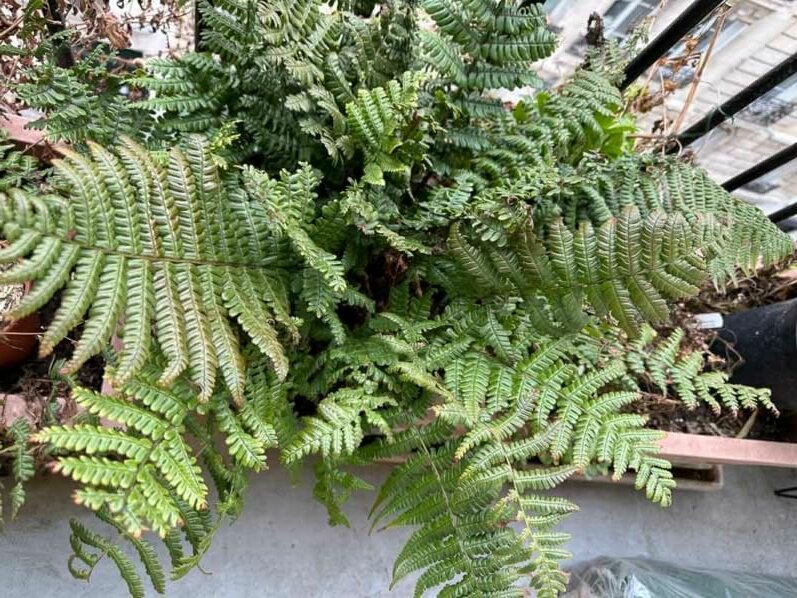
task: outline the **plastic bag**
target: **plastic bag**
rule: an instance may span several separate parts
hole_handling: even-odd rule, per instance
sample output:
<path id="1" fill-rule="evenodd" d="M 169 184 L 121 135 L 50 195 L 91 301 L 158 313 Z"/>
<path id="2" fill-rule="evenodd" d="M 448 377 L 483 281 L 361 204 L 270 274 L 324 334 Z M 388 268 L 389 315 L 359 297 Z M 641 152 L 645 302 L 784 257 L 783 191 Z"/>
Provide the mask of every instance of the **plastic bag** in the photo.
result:
<path id="1" fill-rule="evenodd" d="M 638 558 L 622 559 L 601 557 L 572 569 L 568 589 L 562 598 L 764 598 L 797 598 L 797 579 L 776 577 L 758 574 L 683 568 L 668 563 Z"/>

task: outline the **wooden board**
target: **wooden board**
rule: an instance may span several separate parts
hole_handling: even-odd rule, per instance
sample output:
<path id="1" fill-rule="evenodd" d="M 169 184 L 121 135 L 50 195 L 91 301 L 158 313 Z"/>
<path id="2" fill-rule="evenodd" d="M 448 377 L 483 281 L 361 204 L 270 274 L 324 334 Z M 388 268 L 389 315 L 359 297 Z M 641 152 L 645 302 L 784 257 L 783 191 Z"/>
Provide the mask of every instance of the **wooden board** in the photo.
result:
<path id="1" fill-rule="evenodd" d="M 793 468 L 797 468 L 797 444 L 767 441 L 740 439 L 680 433 L 668 433 L 661 443 L 661 457 L 680 462 L 695 462 L 725 464 L 752 465 Z"/>

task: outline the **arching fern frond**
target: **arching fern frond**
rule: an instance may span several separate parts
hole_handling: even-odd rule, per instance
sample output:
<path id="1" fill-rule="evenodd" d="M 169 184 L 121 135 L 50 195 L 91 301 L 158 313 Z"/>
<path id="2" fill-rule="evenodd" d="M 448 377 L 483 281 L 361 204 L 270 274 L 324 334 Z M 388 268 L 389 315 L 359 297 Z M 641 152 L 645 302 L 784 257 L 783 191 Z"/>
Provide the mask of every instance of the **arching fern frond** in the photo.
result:
<path id="1" fill-rule="evenodd" d="M 612 467 L 617 479 L 630 469 L 636 470 L 636 484 L 651 500 L 668 506 L 674 482 L 667 462 L 655 457 L 659 433 L 643 429 L 644 419 L 637 416 L 617 416 L 619 410 L 637 398 L 637 393 L 612 390 L 625 370 L 621 362 L 602 370 L 593 369 L 580 373 L 572 356 L 576 348 L 569 338 L 541 344 L 532 350 L 525 339 L 514 341 L 507 334 L 497 334 L 497 344 L 512 347 L 503 353 L 526 355 L 503 363 L 493 355 L 492 343 L 484 352 L 470 351 L 445 366 L 445 382 L 450 392 L 449 398 L 433 408 L 438 420 L 426 427 L 413 427 L 357 453 L 360 458 L 412 455 L 396 468 L 380 490 L 373 510 L 374 524 L 418 526 L 397 559 L 393 582 L 420 570 L 415 596 L 442 584 L 441 595 L 522 595 L 521 579 L 545 596 L 554 596 L 567 586 L 559 562 L 570 557 L 562 547 L 568 537 L 553 528 L 578 507 L 566 500 L 544 494 L 593 462 L 603 462 Z M 438 435 L 452 429 L 462 430 L 461 436 L 441 443 Z M 517 532 L 510 523 L 521 525 Z"/>
<path id="2" fill-rule="evenodd" d="M 118 328 L 125 344 L 114 376 L 117 385 L 128 380 L 147 363 L 155 340 L 168 359 L 160 384 L 167 384 L 185 370 L 200 388 L 202 401 L 210 399 L 218 371 L 237 401 L 242 400 L 245 368 L 234 320 L 271 360 L 279 377 L 285 378 L 288 364 L 273 320 L 292 330 L 285 297 L 271 289 L 280 285 L 281 271 L 272 265 L 271 241 L 256 220 L 264 217 L 262 207 L 235 188 L 233 179 L 218 170 L 204 142 L 192 138 L 185 147 L 174 147 L 163 163 L 130 140 L 113 152 L 92 144 L 90 158 L 73 152 L 55 163 L 61 195 L 38 197 L 13 189 L 0 198 L 0 221 L 9 244 L 0 257 L 1 262 L 15 264 L 0 274 L 3 283 L 34 281 L 33 290 L 6 318 L 21 319 L 44 305 L 59 289 L 64 288 L 60 307 L 41 341 L 40 354 L 47 355 L 73 329 L 82 323 L 82 333 L 63 372 L 70 374 L 105 347 Z"/>
<path id="3" fill-rule="evenodd" d="M 209 414 L 201 420 L 195 416 L 200 402 L 190 384 L 179 378 L 167 391 L 157 386 L 158 368 L 148 367 L 121 387 L 118 395 L 106 396 L 76 386 L 72 397 L 89 413 L 123 428 L 83 424 L 51 426 L 37 433 L 36 440 L 60 451 L 54 469 L 80 483 L 73 500 L 95 511 L 100 520 L 109 525 L 120 540 L 133 544 L 156 590 L 163 593 L 165 578 L 156 552 L 142 535 L 151 529 L 165 542 L 172 561 L 172 576 L 178 578 L 198 564 L 223 518 L 238 514 L 246 487 L 246 471 L 265 469 L 265 450 L 278 444 L 278 430 L 285 430 L 286 416 L 278 411 L 285 408 L 263 394 L 273 374 L 263 357 L 250 347 L 249 381 L 243 406 L 236 410 L 224 395 L 215 395 L 209 405 Z M 69 567 L 75 577 L 87 579 L 102 557 L 107 556 L 115 563 L 133 596 L 144 596 L 143 583 L 131 560 L 116 543 L 73 521 L 71 542 L 74 553 Z M 220 432 L 227 446 L 227 455 L 218 451 L 215 434 Z M 209 492 L 206 476 L 214 482 L 214 493 Z M 192 550 L 187 554 L 184 543 Z"/>
<path id="4" fill-rule="evenodd" d="M 718 414 L 723 407 L 735 413 L 740 409 L 753 409 L 761 407 L 777 412 L 771 401 L 769 388 L 754 388 L 728 382 L 729 375 L 721 370 L 707 371 L 704 351 L 688 349 L 684 329 L 676 328 L 668 337 L 661 337 L 651 328 L 646 326 L 638 339 L 629 344 L 625 359 L 634 373 L 643 380 L 647 380 L 661 392 L 666 394 L 671 388 L 676 397 L 692 409 L 702 403 L 709 406 Z"/>
<path id="5" fill-rule="evenodd" d="M 194 395 L 186 385 L 175 386 L 168 394 L 177 408 L 170 423 L 136 402 L 143 397 L 151 398 L 153 393 L 165 393 L 152 385 L 153 380 L 135 380 L 123 388 L 122 397 L 109 397 L 79 388 L 74 391 L 75 400 L 92 413 L 127 426 L 126 433 L 86 424 L 71 426 L 52 426 L 38 433 L 37 440 L 57 448 L 76 453 L 59 458 L 55 469 L 85 485 L 75 493 L 75 501 L 96 510 L 107 507 L 117 522 L 136 538 L 146 529 L 153 529 L 163 537 L 183 520 L 176 499 L 180 499 L 193 509 L 206 509 L 208 489 L 201 475 L 196 459 L 182 437 L 182 422 L 196 404 Z"/>
<path id="6" fill-rule="evenodd" d="M 597 231 L 585 222 L 574 234 L 560 222 L 552 222 L 546 238 L 540 240 L 531 230 L 522 231 L 507 249 L 491 248 L 487 251 L 470 244 L 455 226 L 449 241 L 453 255 L 484 292 L 497 290 L 516 293 L 525 298 L 544 296 L 548 301 L 556 318 L 570 330 L 579 330 L 585 323 L 584 305 L 588 304 L 600 315 L 613 316 L 625 330 L 634 331 L 642 320 L 662 321 L 668 314 L 666 300 L 695 294 L 708 273 L 697 248 L 690 244 L 686 223 L 678 216 L 652 212 L 644 221 L 636 210 L 630 209 L 603 224 Z"/>

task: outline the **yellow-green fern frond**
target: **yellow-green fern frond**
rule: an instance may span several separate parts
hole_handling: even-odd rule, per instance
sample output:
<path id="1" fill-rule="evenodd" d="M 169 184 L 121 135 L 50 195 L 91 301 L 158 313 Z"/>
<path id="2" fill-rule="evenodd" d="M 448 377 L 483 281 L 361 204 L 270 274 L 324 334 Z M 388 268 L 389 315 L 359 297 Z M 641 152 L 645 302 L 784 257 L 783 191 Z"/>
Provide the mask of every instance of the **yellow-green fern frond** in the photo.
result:
<path id="1" fill-rule="evenodd" d="M 289 306 L 264 280 L 279 278 L 283 273 L 273 266 L 273 254 L 268 251 L 270 240 L 251 215 L 261 208 L 245 197 L 229 197 L 230 178 L 218 171 L 204 142 L 194 138 L 182 147 L 173 147 L 164 162 L 129 140 L 113 152 L 92 143 L 90 157 L 71 152 L 54 164 L 61 196 L 38 196 L 12 189 L 0 198 L 0 218 L 8 243 L 0 259 L 14 265 L 0 274 L 4 283 L 32 281 L 32 291 L 6 318 L 19 319 L 42 307 L 61 287 L 65 289 L 51 325 L 41 338 L 40 353 L 46 356 L 73 329 L 82 324 L 82 331 L 63 373 L 71 373 L 104 349 L 112 335 L 119 331 L 124 344 L 114 376 L 115 384 L 125 384 L 148 362 L 156 341 L 168 360 L 160 383 L 167 384 L 185 370 L 200 388 L 203 401 L 211 397 L 218 373 L 237 401 L 242 400 L 245 369 L 240 347 L 242 340 L 232 324 L 237 320 L 250 339 L 270 358 L 279 376 L 284 379 L 288 367 L 274 319 L 290 329 Z"/>

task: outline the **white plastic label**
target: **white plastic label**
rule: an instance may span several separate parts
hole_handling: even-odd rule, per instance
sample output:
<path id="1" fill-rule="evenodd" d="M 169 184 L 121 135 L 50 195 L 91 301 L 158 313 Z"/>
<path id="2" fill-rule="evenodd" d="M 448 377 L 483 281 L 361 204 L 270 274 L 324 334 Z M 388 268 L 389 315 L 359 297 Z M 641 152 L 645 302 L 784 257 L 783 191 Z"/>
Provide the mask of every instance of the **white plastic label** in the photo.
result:
<path id="1" fill-rule="evenodd" d="M 724 323 L 722 314 L 718 313 L 707 313 L 705 314 L 696 314 L 694 318 L 701 329 L 717 329 L 722 328 Z"/>

